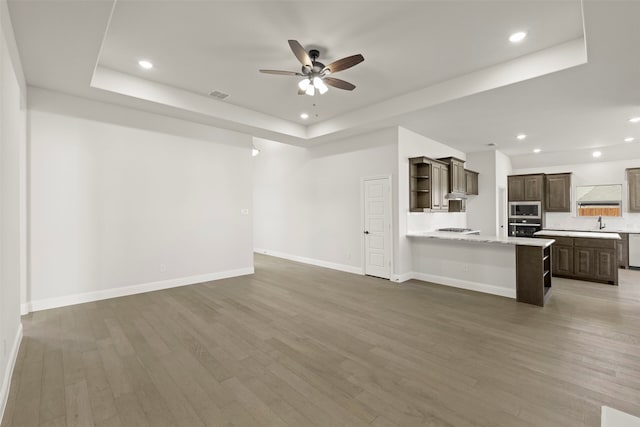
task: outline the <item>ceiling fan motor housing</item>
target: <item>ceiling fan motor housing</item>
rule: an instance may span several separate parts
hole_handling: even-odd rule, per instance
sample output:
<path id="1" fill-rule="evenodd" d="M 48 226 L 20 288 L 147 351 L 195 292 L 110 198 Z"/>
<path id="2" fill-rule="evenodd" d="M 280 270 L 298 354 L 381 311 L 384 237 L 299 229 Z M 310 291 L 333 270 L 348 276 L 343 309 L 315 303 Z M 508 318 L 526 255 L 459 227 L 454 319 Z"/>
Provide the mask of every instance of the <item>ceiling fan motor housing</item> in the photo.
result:
<path id="1" fill-rule="evenodd" d="M 310 75 L 311 74 L 315 76 L 321 76 L 321 73 L 325 66 L 324 64 L 316 60 L 319 56 L 319 51 L 315 49 L 311 49 L 309 52 L 309 56 L 312 62 L 312 67 L 310 68 L 304 65 L 302 67 L 302 73 L 306 75 Z"/>

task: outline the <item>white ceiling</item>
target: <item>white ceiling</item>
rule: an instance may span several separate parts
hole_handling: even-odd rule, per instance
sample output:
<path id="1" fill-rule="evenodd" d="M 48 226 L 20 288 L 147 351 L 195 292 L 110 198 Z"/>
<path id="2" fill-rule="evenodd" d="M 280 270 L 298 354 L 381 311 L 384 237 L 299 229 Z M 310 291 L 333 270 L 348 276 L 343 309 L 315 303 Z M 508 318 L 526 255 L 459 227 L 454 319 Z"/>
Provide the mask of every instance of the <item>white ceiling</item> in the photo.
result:
<path id="1" fill-rule="evenodd" d="M 640 63 L 635 51 L 640 38 L 635 17 L 640 16 L 640 2 L 585 2 L 584 14 L 579 0 L 535 1 L 287 1 L 120 1 L 10 0 L 10 12 L 28 84 L 251 133 L 260 136 L 302 145 L 327 141 L 382 126 L 400 125 L 465 151 L 486 150 L 488 141 L 497 143 L 499 149 L 512 156 L 528 153 L 534 146 L 547 150 L 582 150 L 596 146 L 619 145 L 625 136 L 640 138 L 640 131 L 626 121 L 633 115 L 640 115 L 640 86 L 636 84 Z M 331 88 L 325 96 L 297 96 L 297 78 L 259 74 L 259 68 L 299 71 L 299 64 L 287 46 L 287 39 L 297 39 L 308 48 L 319 48 L 323 63 L 361 52 L 366 62 L 335 75 L 358 86 L 352 93 Z M 506 37 L 520 29 L 530 34 L 520 45 L 509 44 Z M 213 88 L 231 95 L 223 102 L 205 95 Z M 154 69 L 145 72 L 136 65 L 142 57 L 155 63 Z M 530 136 L 522 143 L 515 143 L 515 134 L 523 132 Z M 584 64 L 583 35 L 587 40 L 588 64 Z M 298 117 L 303 110 L 313 115 L 307 122 Z"/>

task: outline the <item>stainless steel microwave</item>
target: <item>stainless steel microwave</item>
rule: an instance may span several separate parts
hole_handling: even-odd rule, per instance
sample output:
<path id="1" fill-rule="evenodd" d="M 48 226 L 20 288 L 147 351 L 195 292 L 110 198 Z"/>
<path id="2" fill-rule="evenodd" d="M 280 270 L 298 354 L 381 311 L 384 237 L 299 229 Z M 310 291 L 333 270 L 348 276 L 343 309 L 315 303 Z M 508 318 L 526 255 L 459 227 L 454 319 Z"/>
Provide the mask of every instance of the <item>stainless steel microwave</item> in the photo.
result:
<path id="1" fill-rule="evenodd" d="M 541 202 L 537 201 L 533 201 L 529 202 L 509 202 L 509 218 L 541 218 L 542 214 L 541 206 Z"/>

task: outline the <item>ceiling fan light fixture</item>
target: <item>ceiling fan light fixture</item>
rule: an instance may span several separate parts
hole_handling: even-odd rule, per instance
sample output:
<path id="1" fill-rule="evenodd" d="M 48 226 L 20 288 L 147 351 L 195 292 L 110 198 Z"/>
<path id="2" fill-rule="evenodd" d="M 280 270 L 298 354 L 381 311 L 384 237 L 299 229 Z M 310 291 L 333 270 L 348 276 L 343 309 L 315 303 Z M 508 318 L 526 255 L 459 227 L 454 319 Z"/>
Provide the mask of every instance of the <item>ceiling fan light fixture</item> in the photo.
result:
<path id="1" fill-rule="evenodd" d="M 324 83 L 320 77 L 315 77 L 313 81 L 313 84 L 315 88 L 319 91 L 321 95 L 327 92 L 328 88 L 325 83 Z"/>
<path id="2" fill-rule="evenodd" d="M 315 89 L 314 85 L 310 84 L 309 84 L 305 92 L 306 95 L 313 96 L 315 95 Z"/>
<path id="3" fill-rule="evenodd" d="M 303 91 L 306 91 L 311 82 L 310 81 L 308 78 L 305 78 L 298 83 L 298 87 Z"/>
<path id="4" fill-rule="evenodd" d="M 288 40 L 289 46 L 295 56 L 302 66 L 301 71 L 287 71 L 267 69 L 258 69 L 259 72 L 267 74 L 289 76 L 299 76 L 305 78 L 298 82 L 298 95 L 302 95 L 315 96 L 316 90 L 322 95 L 328 91 L 328 85 L 340 89 L 350 91 L 354 90 L 356 86 L 343 80 L 327 76 L 350 68 L 364 61 L 364 57 L 360 54 L 353 55 L 336 60 L 326 66 L 317 60 L 321 53 L 316 49 L 312 49 L 306 52 L 304 47 L 296 40 Z"/>

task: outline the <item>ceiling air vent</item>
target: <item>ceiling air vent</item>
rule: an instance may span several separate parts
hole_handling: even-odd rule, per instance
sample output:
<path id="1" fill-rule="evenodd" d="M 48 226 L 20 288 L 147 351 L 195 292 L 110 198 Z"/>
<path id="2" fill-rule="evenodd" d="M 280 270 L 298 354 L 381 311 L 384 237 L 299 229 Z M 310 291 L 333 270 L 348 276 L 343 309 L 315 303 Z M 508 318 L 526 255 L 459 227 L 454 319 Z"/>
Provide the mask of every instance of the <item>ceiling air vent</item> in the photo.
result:
<path id="1" fill-rule="evenodd" d="M 211 90 L 213 91 L 209 92 L 209 96 L 222 100 L 223 100 L 229 96 L 229 94 L 224 93 L 217 90 Z"/>

